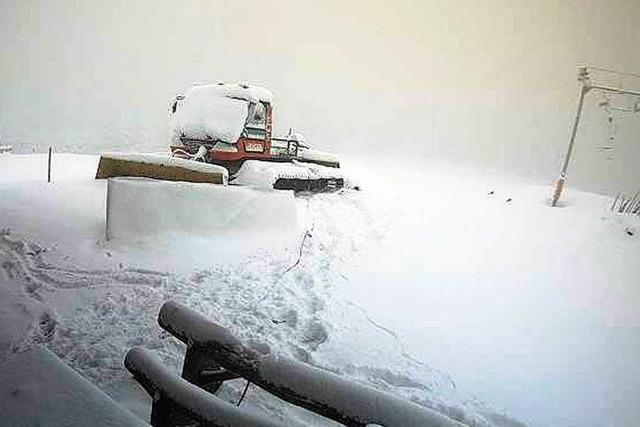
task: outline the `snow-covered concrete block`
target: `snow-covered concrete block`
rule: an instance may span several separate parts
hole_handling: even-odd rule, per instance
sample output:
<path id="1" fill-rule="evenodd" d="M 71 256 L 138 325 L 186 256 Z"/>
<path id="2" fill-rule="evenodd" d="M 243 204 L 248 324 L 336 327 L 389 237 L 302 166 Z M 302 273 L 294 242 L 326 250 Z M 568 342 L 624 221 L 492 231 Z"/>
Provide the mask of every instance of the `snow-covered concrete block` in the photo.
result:
<path id="1" fill-rule="evenodd" d="M 280 191 L 255 189 L 233 186 L 164 181 L 138 178 L 110 178 L 108 182 L 107 195 L 107 216 L 106 227 L 107 239 L 121 239 L 132 240 L 147 237 L 169 236 L 179 234 L 185 234 L 205 237 L 219 234 L 270 233 L 281 233 L 297 229 L 297 209 L 293 193 Z"/>

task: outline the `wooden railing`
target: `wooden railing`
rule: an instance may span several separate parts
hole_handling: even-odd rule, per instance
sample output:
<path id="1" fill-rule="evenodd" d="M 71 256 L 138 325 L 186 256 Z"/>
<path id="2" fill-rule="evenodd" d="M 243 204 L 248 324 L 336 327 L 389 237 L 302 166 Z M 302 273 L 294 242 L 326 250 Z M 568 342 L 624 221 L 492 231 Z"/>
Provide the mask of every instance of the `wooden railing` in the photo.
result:
<path id="1" fill-rule="evenodd" d="M 125 359 L 125 366 L 153 398 L 151 424 L 155 426 L 193 425 L 232 426 L 274 426 L 279 424 L 266 418 L 251 414 L 216 397 L 215 393 L 223 381 L 241 377 L 283 400 L 348 426 L 378 425 L 388 427 L 458 427 L 464 425 L 439 413 L 388 393 L 348 381 L 337 375 L 285 357 L 273 354 L 266 348 L 253 349 L 244 345 L 227 330 L 187 307 L 174 302 L 166 302 L 161 309 L 158 320 L 161 327 L 187 345 L 187 349 L 181 378 L 169 371 L 150 350 L 139 348 L 130 349 Z"/>

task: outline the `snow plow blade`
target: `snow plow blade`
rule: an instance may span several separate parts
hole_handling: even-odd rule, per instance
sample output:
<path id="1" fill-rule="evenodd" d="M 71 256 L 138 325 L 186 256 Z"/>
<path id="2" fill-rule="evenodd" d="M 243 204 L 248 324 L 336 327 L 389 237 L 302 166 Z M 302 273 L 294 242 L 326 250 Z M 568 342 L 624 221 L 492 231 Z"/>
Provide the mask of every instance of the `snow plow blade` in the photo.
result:
<path id="1" fill-rule="evenodd" d="M 227 184 L 228 178 L 228 171 L 222 167 L 164 155 L 152 154 L 138 154 L 106 153 L 101 156 L 95 179 L 103 179 L 115 177 L 141 177 L 171 181 L 181 181 L 197 183 Z"/>
<path id="2" fill-rule="evenodd" d="M 338 190 L 344 187 L 344 178 L 331 178 L 309 179 L 283 178 L 278 178 L 275 182 L 273 188 L 279 190 L 292 190 L 295 192 L 329 192 Z"/>

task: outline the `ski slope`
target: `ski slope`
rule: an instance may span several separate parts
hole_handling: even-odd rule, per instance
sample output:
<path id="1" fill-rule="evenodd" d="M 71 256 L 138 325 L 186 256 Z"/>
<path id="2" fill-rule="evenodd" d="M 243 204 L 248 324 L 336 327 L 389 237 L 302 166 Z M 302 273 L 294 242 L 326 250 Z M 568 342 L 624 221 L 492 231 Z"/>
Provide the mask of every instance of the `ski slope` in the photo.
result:
<path id="1" fill-rule="evenodd" d="M 177 371 L 185 348 L 159 330 L 155 320 L 162 301 L 173 299 L 197 309 L 250 343 L 267 344 L 275 351 L 408 398 L 472 425 L 514 426 L 577 425 L 631 426 L 640 414 L 633 401 L 640 389 L 640 369 L 635 362 L 640 354 L 640 291 L 635 284 L 639 276 L 640 226 L 639 219 L 610 213 L 608 197 L 568 190 L 564 206 L 553 209 L 546 205 L 549 189 L 486 173 L 426 163 L 387 168 L 395 173 L 386 175 L 364 163 L 349 170 L 364 190 L 296 197 L 299 232 L 292 238 L 275 234 L 258 238 L 240 233 L 178 238 L 125 242 L 104 240 L 106 183 L 94 180 L 96 156 L 55 155 L 53 184 L 46 184 L 46 157 L 37 155 L 1 155 L 0 160 L 0 294 L 0 359 L 42 343 L 76 370 L 146 420 L 149 400 L 123 368 L 122 358 L 129 347 L 140 345 L 156 350 Z M 242 407 L 308 425 L 330 425 L 303 410 L 286 405 L 251 386 Z M 220 396 L 235 403 L 244 384 L 235 380 L 223 386 Z"/>

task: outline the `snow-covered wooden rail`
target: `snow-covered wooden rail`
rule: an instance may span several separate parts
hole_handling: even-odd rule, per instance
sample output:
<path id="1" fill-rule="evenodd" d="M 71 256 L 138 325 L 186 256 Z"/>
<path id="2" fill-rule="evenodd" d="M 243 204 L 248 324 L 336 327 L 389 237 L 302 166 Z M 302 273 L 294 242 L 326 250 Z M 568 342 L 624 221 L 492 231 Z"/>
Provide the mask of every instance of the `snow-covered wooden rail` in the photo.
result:
<path id="1" fill-rule="evenodd" d="M 154 399 L 150 422 L 154 426 L 172 426 L 184 424 L 193 425 L 193 421 L 208 426 L 223 426 L 234 425 L 250 427 L 269 426 L 276 427 L 281 425 L 259 416 L 248 413 L 216 397 L 212 394 L 169 371 L 157 356 L 147 349 L 137 347 L 130 350 L 127 354 L 125 360 L 125 365 L 135 378 Z"/>
<path id="2" fill-rule="evenodd" d="M 205 356 L 214 367 L 219 366 L 225 369 L 211 373 L 220 380 L 236 375 L 244 378 L 272 394 L 286 401 L 348 426 L 380 425 L 387 427 L 451 427 L 464 425 L 439 413 L 388 393 L 348 381 L 334 374 L 288 358 L 272 354 L 267 346 L 255 349 L 245 346 L 227 330 L 187 307 L 174 302 L 167 302 L 162 307 L 159 316 L 159 325 L 186 344 L 188 348 L 183 375 L 197 381 L 199 375 L 193 371 L 204 367 L 202 358 L 193 355 Z M 158 362 L 139 349 L 132 349 L 127 356 L 126 366 L 151 394 L 156 393 L 170 399 L 193 414 L 197 408 L 187 406 L 188 402 L 202 401 L 200 419 L 204 421 L 205 399 L 196 396 L 195 389 L 176 379 L 170 380 L 170 375 L 159 366 Z M 216 397 L 207 397 L 212 406 L 221 404 Z"/>

